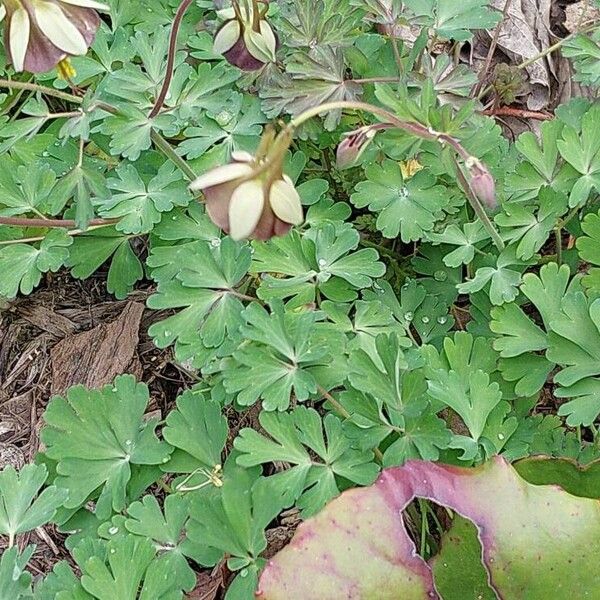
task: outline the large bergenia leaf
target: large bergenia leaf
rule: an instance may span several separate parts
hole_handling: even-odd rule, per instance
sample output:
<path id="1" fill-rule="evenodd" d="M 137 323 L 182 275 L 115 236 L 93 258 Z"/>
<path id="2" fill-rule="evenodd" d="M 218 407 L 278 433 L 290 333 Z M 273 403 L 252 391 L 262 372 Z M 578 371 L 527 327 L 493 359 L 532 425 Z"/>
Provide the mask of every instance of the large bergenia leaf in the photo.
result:
<path id="1" fill-rule="evenodd" d="M 501 457 L 475 468 L 469 469 L 412 460 L 403 467 L 385 470 L 373 487 L 348 490 L 315 517 L 301 524 L 292 542 L 269 562 L 260 580 L 258 596 L 263 600 L 295 598 L 326 600 L 341 598 L 368 598 L 441 599 L 430 566 L 417 554 L 403 524 L 401 513 L 415 497 L 427 498 L 449 507 L 473 521 L 483 548 L 483 563 L 488 573 L 489 584 L 499 598 L 560 599 L 591 597 L 600 586 L 600 574 L 595 567 L 597 553 L 600 549 L 600 515 L 596 500 L 577 498 L 554 486 L 535 486 L 526 482 Z"/>

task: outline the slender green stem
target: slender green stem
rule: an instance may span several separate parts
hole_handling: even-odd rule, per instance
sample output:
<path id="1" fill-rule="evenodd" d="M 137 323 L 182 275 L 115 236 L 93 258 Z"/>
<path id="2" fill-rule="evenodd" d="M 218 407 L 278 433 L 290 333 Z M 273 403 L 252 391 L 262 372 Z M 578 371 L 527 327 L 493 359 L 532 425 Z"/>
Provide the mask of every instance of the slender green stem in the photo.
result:
<path id="1" fill-rule="evenodd" d="M 427 535 L 428 533 L 427 510 L 427 504 L 423 499 L 419 498 L 418 500 L 421 516 L 420 556 L 425 557 Z"/>
<path id="2" fill-rule="evenodd" d="M 370 78 L 361 78 L 348 80 L 354 83 L 364 84 L 379 83 L 398 83 L 398 77 L 374 77 Z"/>
<path id="3" fill-rule="evenodd" d="M 560 220 L 557 225 L 557 227 L 561 228 L 565 228 L 565 227 L 574 217 L 578 215 L 581 208 L 581 206 L 579 206 L 574 208 L 567 214 L 565 218 Z"/>
<path id="4" fill-rule="evenodd" d="M 534 63 L 562 47 L 566 42 L 571 40 L 577 35 L 589 32 L 598 27 L 598 22 L 594 22 L 580 30 L 576 31 L 561 39 L 554 44 L 546 48 L 536 55 L 524 61 L 517 66 L 518 69 L 524 69 Z"/>
<path id="5" fill-rule="evenodd" d="M 557 263 L 560 267 L 562 264 L 562 254 L 563 250 L 562 245 L 562 228 L 558 227 L 555 230 L 555 235 L 556 255 Z"/>
<path id="6" fill-rule="evenodd" d="M 4 240 L 0 241 L 0 246 L 7 245 L 22 243 L 31 243 L 41 241 L 45 239 L 45 236 L 34 236 L 36 237 L 22 238 L 18 239 Z M 65 233 L 70 236 L 76 236 L 87 233 L 91 231 L 109 226 L 112 223 L 108 223 L 104 224 L 91 226 L 84 230 L 80 229 L 67 230 Z"/>
<path id="7" fill-rule="evenodd" d="M 457 178 L 466 195 L 468 200 L 477 216 L 492 239 L 493 242 L 499 251 L 501 251 L 505 248 L 505 244 L 485 210 L 477 197 L 473 192 L 470 185 L 465 177 L 459 164 L 455 157 L 453 157 L 456 170 Z"/>
<path id="8" fill-rule="evenodd" d="M 49 113 L 45 116 L 47 120 L 63 118 L 81 117 L 84 113 L 80 111 L 67 111 L 69 112 Z"/>
<path id="9" fill-rule="evenodd" d="M 152 128 L 151 133 L 151 138 L 157 148 L 181 170 L 183 174 L 187 177 L 189 181 L 194 181 L 197 177 L 196 173 L 191 168 L 185 160 L 177 154 L 175 150 L 163 136 L 159 132 Z"/>
<path id="10" fill-rule="evenodd" d="M 0 216 L 0 225 L 19 227 L 61 228 L 72 229 L 76 228 L 77 224 L 74 220 L 64 219 L 31 218 L 11 217 L 4 217 Z M 119 221 L 117 219 L 92 219 L 89 223 L 90 226 L 104 226 L 111 225 Z"/>
<path id="11" fill-rule="evenodd" d="M 38 92 L 67 101 L 81 104 L 84 100 L 77 96 L 51 88 L 34 83 L 3 79 L 0 79 L 0 88 L 5 88 Z"/>
<path id="12" fill-rule="evenodd" d="M 288 129 L 293 129 L 310 119 L 323 113 L 339 109 L 360 110 L 365 111 L 382 118 L 386 122 L 410 134 L 423 139 L 436 141 L 451 146 L 463 160 L 467 160 L 472 156 L 456 139 L 444 133 L 438 132 L 419 123 L 401 120 L 397 116 L 385 109 L 368 103 L 352 101 L 337 101 L 326 103 L 309 109 L 292 119 L 288 125 Z"/>
<path id="13" fill-rule="evenodd" d="M 182 171 L 190 181 L 193 181 L 197 176 L 184 159 L 179 156 L 165 138 L 158 132 L 152 128 L 151 135 L 152 139 L 156 147 Z M 12 81 L 0 79 L 0 87 L 5 87 L 17 89 L 24 89 L 41 92 L 47 95 L 53 96 L 78 104 L 82 103 L 83 99 L 77 96 L 59 91 L 36 84 Z M 116 115 L 120 114 L 119 108 L 98 100 L 93 106 L 111 114 Z M 70 113 L 66 113 L 64 116 Z"/>
<path id="14" fill-rule="evenodd" d="M 345 409 L 341 403 L 337 400 L 326 390 L 322 386 L 318 385 L 318 390 L 321 395 L 337 410 L 340 415 L 347 419 L 351 419 L 351 414 Z M 379 448 L 374 448 L 373 451 L 377 459 L 381 462 L 383 461 L 383 454 Z"/>
<path id="15" fill-rule="evenodd" d="M 393 35 L 391 35 L 390 38 L 395 61 L 398 69 L 399 78 L 402 78 L 404 74 L 404 66 L 398 47 L 397 42 L 397 38 Z"/>

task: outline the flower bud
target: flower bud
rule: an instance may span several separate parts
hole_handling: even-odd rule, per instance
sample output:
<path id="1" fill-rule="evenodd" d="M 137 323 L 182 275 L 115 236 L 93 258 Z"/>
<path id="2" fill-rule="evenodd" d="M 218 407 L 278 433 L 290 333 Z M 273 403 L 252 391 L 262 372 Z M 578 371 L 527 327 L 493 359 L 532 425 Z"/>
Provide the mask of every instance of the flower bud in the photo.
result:
<path id="1" fill-rule="evenodd" d="M 95 38 L 95 34 L 100 24 L 100 19 L 97 10 L 109 10 L 108 6 L 94 0 L 0 0 L 0 18 L 5 16 L 7 21 L 4 32 L 6 50 L 16 72 L 25 70 L 33 73 L 49 71 L 68 56 L 84 55 Z"/>
<path id="2" fill-rule="evenodd" d="M 253 2 L 242 8 L 234 1 L 234 17 L 227 20 L 218 30 L 213 43 L 213 51 L 224 56 L 228 62 L 245 71 L 252 71 L 260 69 L 266 64 L 276 60 L 275 54 L 278 46 L 278 40 L 269 23 L 264 19 L 259 10 L 257 1 L 253 0 Z"/>
<path id="3" fill-rule="evenodd" d="M 339 170 L 343 170 L 354 166 L 367 148 L 379 130 L 389 128 L 389 124 L 381 123 L 364 126 L 346 134 L 342 141 L 338 146 L 336 153 L 336 165 Z"/>
<path id="4" fill-rule="evenodd" d="M 468 181 L 472 191 L 478 199 L 490 209 L 497 208 L 497 202 L 495 188 L 495 182 L 493 177 L 485 165 L 473 156 L 465 162 L 468 170 L 469 177 Z"/>
<path id="5" fill-rule="evenodd" d="M 205 197 L 207 213 L 213 222 L 231 236 L 233 240 L 250 239 L 267 240 L 274 236 L 283 235 L 288 232 L 292 225 L 300 225 L 303 220 L 303 212 L 300 197 L 291 179 L 285 175 L 280 177 L 274 176 L 270 169 L 260 170 L 260 163 L 249 153 L 233 152 L 231 163 L 213 169 L 196 179 L 190 186 L 191 191 L 202 191 Z"/>

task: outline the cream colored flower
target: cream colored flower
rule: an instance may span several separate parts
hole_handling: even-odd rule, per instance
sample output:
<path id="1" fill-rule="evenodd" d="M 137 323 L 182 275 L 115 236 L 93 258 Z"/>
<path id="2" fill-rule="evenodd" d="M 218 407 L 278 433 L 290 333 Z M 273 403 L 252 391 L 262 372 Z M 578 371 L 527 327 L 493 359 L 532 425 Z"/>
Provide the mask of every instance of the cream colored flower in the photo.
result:
<path id="1" fill-rule="evenodd" d="M 232 64 L 243 70 L 251 71 L 259 69 L 269 62 L 275 62 L 275 55 L 278 44 L 277 38 L 271 27 L 261 14 L 257 2 L 253 0 L 252 4 L 248 2 L 244 6 L 234 3 L 235 10 L 230 8 L 219 12 L 228 19 L 216 33 L 213 45 L 213 51 L 217 54 L 221 54 Z"/>
<path id="2" fill-rule="evenodd" d="M 15 71 L 44 72 L 53 68 L 62 60 L 70 56 L 84 55 L 93 41 L 100 22 L 97 10 L 109 11 L 109 7 L 105 4 L 92 0 L 0 0 L 1 5 L 0 17 L 6 17 L 5 35 L 5 46 Z"/>
<path id="3" fill-rule="evenodd" d="M 208 214 L 214 223 L 236 240 L 252 238 L 265 240 L 278 235 L 284 235 L 292 226 L 301 224 L 303 220 L 303 210 L 299 195 L 291 179 L 285 175 L 273 179 L 268 169 L 254 178 L 253 175 L 258 167 L 252 155 L 242 152 L 233 153 L 232 163 L 214 168 L 198 178 L 190 186 L 191 191 L 202 191 L 204 195 Z"/>

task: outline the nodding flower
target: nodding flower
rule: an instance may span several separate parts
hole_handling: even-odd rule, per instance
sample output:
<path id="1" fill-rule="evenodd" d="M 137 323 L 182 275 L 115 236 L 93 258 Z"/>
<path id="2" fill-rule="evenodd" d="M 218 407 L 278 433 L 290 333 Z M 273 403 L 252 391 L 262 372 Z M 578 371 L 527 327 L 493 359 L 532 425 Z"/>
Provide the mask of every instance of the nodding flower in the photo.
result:
<path id="1" fill-rule="evenodd" d="M 286 175 L 282 174 L 279 167 L 269 168 L 263 161 L 269 159 L 261 159 L 245 152 L 233 152 L 231 163 L 214 168 L 197 178 L 190 186 L 191 191 L 203 191 L 207 212 L 213 222 L 231 236 L 233 240 L 252 239 L 267 240 L 274 236 L 286 234 L 292 226 L 301 224 L 303 220 L 303 210 L 299 195 L 291 179 Z"/>
<path id="2" fill-rule="evenodd" d="M 4 33 L 6 50 L 15 71 L 27 71 L 35 73 L 49 71 L 62 61 L 70 56 L 84 55 L 93 41 L 101 20 L 97 11 L 108 11 L 110 6 L 93 0 L 0 0 L 0 20 L 6 17 L 6 24 Z"/>
<path id="3" fill-rule="evenodd" d="M 350 132 L 344 134 L 344 138 L 337 147 L 336 156 L 336 165 L 339 170 L 343 170 L 354 166 L 367 148 L 379 130 L 390 128 L 392 125 L 385 123 L 379 123 L 371 125 L 366 125 Z"/>
<path id="4" fill-rule="evenodd" d="M 475 196 L 490 209 L 494 209 L 498 206 L 496 195 L 495 180 L 485 165 L 475 157 L 471 157 L 465 162 L 468 172 L 468 182 L 471 189 Z"/>
<path id="5" fill-rule="evenodd" d="M 239 2 L 234 0 L 232 9 L 222 11 L 228 18 L 218 30 L 213 43 L 213 51 L 224 56 L 228 62 L 245 71 L 253 71 L 261 68 L 268 63 L 275 62 L 275 56 L 279 41 L 265 17 L 266 10 L 260 11 L 258 4 L 258 0 L 246 1 L 244 6 L 240 6 Z"/>

